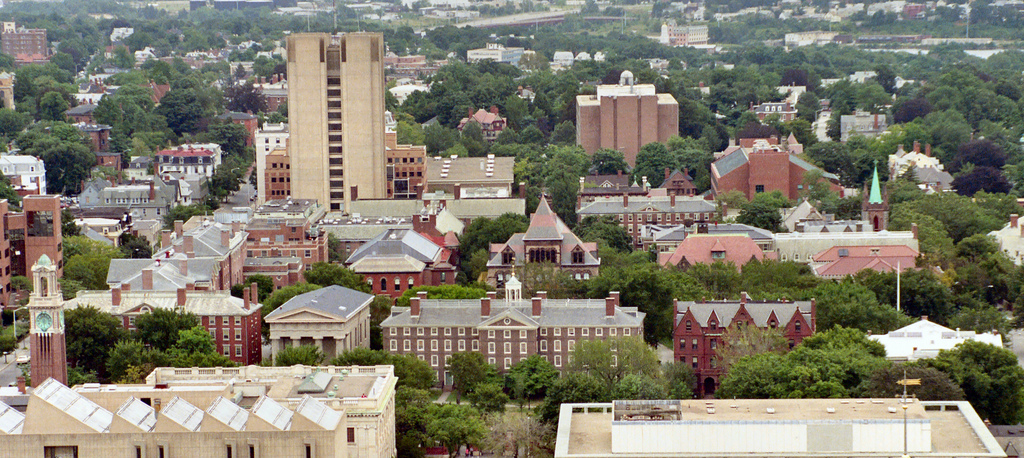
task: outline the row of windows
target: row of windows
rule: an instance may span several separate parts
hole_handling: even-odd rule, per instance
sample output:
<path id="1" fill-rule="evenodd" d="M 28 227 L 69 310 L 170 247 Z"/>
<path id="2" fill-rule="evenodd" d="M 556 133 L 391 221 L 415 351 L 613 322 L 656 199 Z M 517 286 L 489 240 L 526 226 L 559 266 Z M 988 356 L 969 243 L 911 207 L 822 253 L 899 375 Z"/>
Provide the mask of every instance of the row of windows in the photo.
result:
<path id="1" fill-rule="evenodd" d="M 442 329 L 445 336 L 451 336 L 453 331 L 452 327 L 430 327 L 430 336 L 438 336 Z M 593 336 L 603 337 L 605 328 L 604 327 L 593 327 Z M 592 328 L 584 327 L 580 329 L 580 335 L 586 337 L 590 336 Z M 552 328 L 552 335 L 559 338 L 562 334 L 563 328 L 559 327 Z M 577 328 L 571 327 L 564 328 L 567 336 L 575 336 Z M 511 339 L 514 331 L 505 329 L 502 335 L 504 339 Z M 496 330 L 490 328 L 487 332 L 487 336 L 490 340 L 496 338 Z M 528 339 L 528 330 L 519 330 L 519 339 Z M 424 327 L 416 327 L 416 336 L 423 336 L 426 332 Z M 409 336 L 412 332 L 410 327 L 402 327 L 403 336 Z M 616 337 L 618 328 L 608 328 L 608 335 Z M 389 331 L 389 335 L 394 336 L 398 335 L 398 327 L 391 327 Z M 631 328 L 622 328 L 622 332 L 623 336 L 631 336 Z M 462 327 L 457 327 L 457 332 L 459 336 L 464 336 L 466 328 Z M 540 336 L 547 336 L 549 328 L 543 327 L 540 330 Z M 479 331 L 475 328 L 472 328 L 472 336 L 477 336 Z M 690 323 L 688 320 L 688 331 Z"/>
<path id="2" fill-rule="evenodd" d="M 401 157 L 401 163 L 423 163 L 423 158 L 421 157 L 412 158 L 408 157 Z M 397 163 L 396 158 L 387 158 L 388 163 Z"/>
<path id="3" fill-rule="evenodd" d="M 711 213 L 706 212 L 697 214 L 689 213 L 669 213 L 667 214 L 662 213 L 652 214 L 650 213 L 646 214 L 646 222 L 651 222 L 655 220 L 660 222 L 663 221 L 663 215 L 666 215 L 664 221 L 669 221 L 673 220 L 672 214 L 674 214 L 675 221 L 682 221 L 685 219 L 695 219 L 699 217 L 705 219 L 711 219 Z M 644 222 L 644 214 L 636 214 L 636 222 Z M 625 220 L 628 222 L 634 222 L 634 214 L 627 214 Z M 620 223 L 624 221 L 623 215 L 617 216 Z"/>

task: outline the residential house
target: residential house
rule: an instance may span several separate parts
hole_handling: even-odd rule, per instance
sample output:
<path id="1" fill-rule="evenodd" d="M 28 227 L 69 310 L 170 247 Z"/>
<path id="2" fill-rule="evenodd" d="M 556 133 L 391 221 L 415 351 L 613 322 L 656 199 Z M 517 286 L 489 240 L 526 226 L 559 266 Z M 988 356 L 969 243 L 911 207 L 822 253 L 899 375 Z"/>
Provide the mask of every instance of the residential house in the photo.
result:
<path id="1" fill-rule="evenodd" d="M 475 112 L 470 108 L 467 117 L 461 119 L 457 128 L 461 132 L 468 123 L 477 123 L 482 131 L 484 140 L 491 142 L 495 141 L 506 126 L 506 119 L 500 116 L 497 106 L 491 106 L 489 110 L 479 109 Z"/>
<path id="2" fill-rule="evenodd" d="M 46 174 L 44 161 L 31 155 L 9 154 L 0 154 L 0 170 L 5 177 L 9 179 L 13 188 L 18 195 L 23 197 L 32 194 L 46 194 Z"/>
<path id="3" fill-rule="evenodd" d="M 196 145 L 183 145 L 178 147 L 162 150 L 156 153 L 154 162 L 157 175 L 169 179 L 173 176 L 201 175 L 208 178 L 212 177 L 216 169 L 222 163 L 220 148 L 207 148 Z"/>
<path id="4" fill-rule="evenodd" d="M 616 220 L 626 231 L 635 247 L 642 246 L 642 227 L 651 224 L 692 224 L 698 221 L 712 221 L 717 219 L 717 208 L 713 203 L 698 197 L 679 197 L 675 194 L 655 197 L 645 196 L 631 197 L 627 192 L 620 197 L 596 198 L 588 204 L 583 205 L 576 211 L 580 221 L 589 216 L 600 217 L 608 216 Z"/>
<path id="5" fill-rule="evenodd" d="M 604 197 L 608 198 L 619 197 L 625 194 L 636 197 L 648 195 L 649 189 L 645 176 L 643 178 L 643 185 L 638 184 L 636 180 L 631 178 L 630 174 L 618 170 L 616 174 L 598 175 L 590 175 L 580 178 L 580 188 L 578 192 L 579 206 L 583 206 L 600 198 Z"/>
<path id="6" fill-rule="evenodd" d="M 698 234 L 691 234 L 681 241 L 675 251 L 668 253 L 658 253 L 658 263 L 665 266 L 673 266 L 685 269 L 696 264 L 711 264 L 716 262 L 731 263 L 738 270 L 748 262 L 775 258 L 773 253 L 766 253 L 749 237 L 743 234 L 726 234 L 720 235 Z"/>
<path id="7" fill-rule="evenodd" d="M 1017 265 L 1024 265 L 1024 224 L 1021 224 L 1018 214 L 1011 214 L 1008 222 L 1002 229 L 989 232 L 989 236 L 995 239 L 999 246 L 1008 257 Z"/>
<path id="8" fill-rule="evenodd" d="M 682 241 L 693 234 L 724 235 L 739 234 L 751 238 L 764 252 L 772 252 L 774 245 L 774 234 L 767 230 L 743 224 L 711 222 L 704 221 L 689 225 L 679 224 L 646 225 L 641 228 L 642 249 L 647 252 L 655 251 L 660 254 L 665 253 L 670 254 L 676 251 Z"/>
<path id="9" fill-rule="evenodd" d="M 917 250 L 905 245 L 881 246 L 836 246 L 817 254 L 813 258 L 812 268 L 816 276 L 831 279 L 841 279 L 867 269 L 885 273 L 909 270 L 916 268 L 917 257 L 921 255 Z"/>
<path id="10" fill-rule="evenodd" d="M 242 125 L 248 133 L 246 140 L 246 146 L 253 146 L 256 132 L 258 127 L 258 118 L 250 113 L 244 113 L 227 111 L 223 114 L 217 116 L 216 119 L 223 122 L 229 122 Z"/>
<path id="11" fill-rule="evenodd" d="M 841 141 L 846 142 L 851 135 L 862 135 L 866 137 L 872 138 L 877 136 L 888 129 L 889 124 L 885 113 L 877 114 L 861 111 L 857 111 L 853 114 L 849 115 L 842 115 L 840 119 Z"/>
<path id="12" fill-rule="evenodd" d="M 93 114 L 98 105 L 91 103 L 85 103 L 68 109 L 65 113 L 72 122 L 76 124 L 94 124 L 95 122 Z"/>
<path id="13" fill-rule="evenodd" d="M 752 105 L 751 109 L 762 123 L 770 116 L 777 116 L 781 122 L 788 122 L 797 118 L 797 110 L 794 105 L 788 102 L 765 102 L 758 105 Z"/>

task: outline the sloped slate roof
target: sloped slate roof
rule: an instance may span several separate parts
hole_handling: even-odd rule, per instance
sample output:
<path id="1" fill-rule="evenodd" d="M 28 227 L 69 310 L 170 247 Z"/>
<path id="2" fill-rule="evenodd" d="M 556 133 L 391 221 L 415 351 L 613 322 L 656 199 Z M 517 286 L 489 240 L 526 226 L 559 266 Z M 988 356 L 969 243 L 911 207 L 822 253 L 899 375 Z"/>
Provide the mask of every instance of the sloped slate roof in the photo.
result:
<path id="1" fill-rule="evenodd" d="M 565 326 L 569 325 L 586 326 L 641 326 L 645 315 L 634 308 L 618 307 L 614 316 L 610 318 L 605 316 L 605 300 L 577 299 L 542 299 L 541 316 L 536 318 L 532 317 L 532 304 L 528 301 L 513 303 L 502 301 L 492 301 L 491 312 L 487 317 L 482 317 L 480 300 L 429 300 L 421 300 L 420 313 L 419 318 L 413 318 L 408 308 L 396 309 L 392 316 L 383 321 L 381 326 L 405 326 L 409 325 L 432 326 L 476 326 L 506 313 L 510 319 L 517 316 L 527 326 Z"/>
<path id="2" fill-rule="evenodd" d="M 349 257 L 346 263 L 351 264 L 368 257 L 400 258 L 409 257 L 422 263 L 431 263 L 435 261 L 442 248 L 426 237 L 410 229 L 388 229 L 363 245 Z"/>
<path id="3" fill-rule="evenodd" d="M 728 326 L 736 315 L 740 308 L 740 301 L 695 302 L 691 301 L 676 301 L 676 319 L 677 324 L 687 310 L 691 312 L 699 325 L 703 327 L 707 326 L 713 311 L 717 316 L 719 320 L 717 324 L 721 327 Z M 756 325 L 760 327 L 767 327 L 769 318 L 773 311 L 781 324 L 786 323 L 798 311 L 810 321 L 811 301 L 781 302 L 752 302 L 748 301 L 743 305 Z"/>
<path id="4" fill-rule="evenodd" d="M 353 316 L 365 307 L 368 307 L 374 296 L 362 292 L 336 285 L 332 285 L 302 294 L 294 297 L 266 316 L 268 320 L 302 308 L 314 309 L 335 316 L 347 319 Z"/>

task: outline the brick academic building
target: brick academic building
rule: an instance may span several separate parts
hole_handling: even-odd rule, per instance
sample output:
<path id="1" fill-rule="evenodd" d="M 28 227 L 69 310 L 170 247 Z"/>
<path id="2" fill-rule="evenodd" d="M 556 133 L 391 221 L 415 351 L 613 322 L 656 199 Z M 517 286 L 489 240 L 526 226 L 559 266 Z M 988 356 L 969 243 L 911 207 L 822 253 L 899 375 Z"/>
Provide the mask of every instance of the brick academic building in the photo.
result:
<path id="1" fill-rule="evenodd" d="M 723 334 L 730 327 L 741 325 L 752 325 L 762 328 L 780 328 L 784 338 L 788 340 L 790 349 L 815 332 L 816 324 L 816 310 L 815 301 L 775 302 L 755 302 L 749 300 L 746 293 L 742 293 L 739 301 L 712 301 L 708 302 L 676 301 L 675 329 L 673 335 L 675 361 L 690 363 L 697 381 L 695 392 L 700 397 L 713 395 L 726 371 L 721 365 L 720 358 L 717 354 L 717 348 L 724 343 Z"/>

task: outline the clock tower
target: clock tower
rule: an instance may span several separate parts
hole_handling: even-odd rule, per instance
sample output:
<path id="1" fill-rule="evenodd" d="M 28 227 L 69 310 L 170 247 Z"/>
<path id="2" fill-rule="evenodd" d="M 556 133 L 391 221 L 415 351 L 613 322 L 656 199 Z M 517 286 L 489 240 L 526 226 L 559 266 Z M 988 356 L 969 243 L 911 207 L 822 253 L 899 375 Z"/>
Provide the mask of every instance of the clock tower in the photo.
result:
<path id="1" fill-rule="evenodd" d="M 33 290 L 27 307 L 30 315 L 31 385 L 35 387 L 52 377 L 63 384 L 67 384 L 66 343 L 64 331 L 63 298 L 58 286 L 57 277 L 57 268 L 49 257 L 43 254 L 32 268 Z"/>

